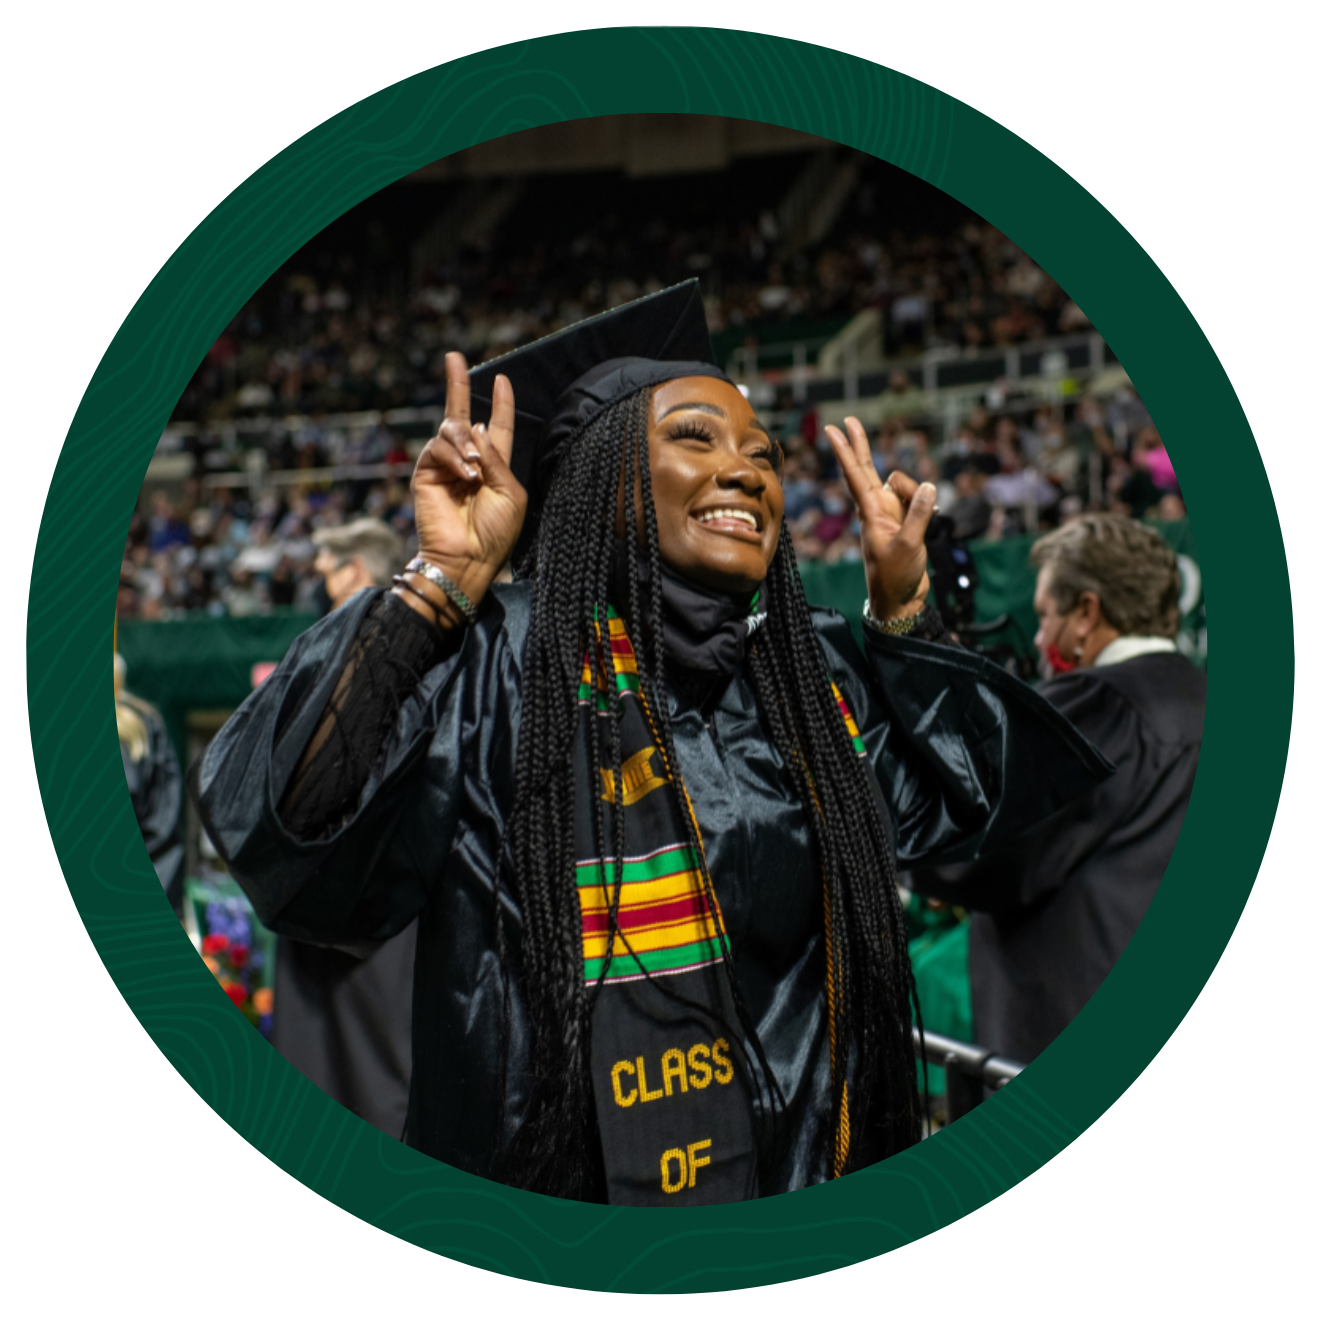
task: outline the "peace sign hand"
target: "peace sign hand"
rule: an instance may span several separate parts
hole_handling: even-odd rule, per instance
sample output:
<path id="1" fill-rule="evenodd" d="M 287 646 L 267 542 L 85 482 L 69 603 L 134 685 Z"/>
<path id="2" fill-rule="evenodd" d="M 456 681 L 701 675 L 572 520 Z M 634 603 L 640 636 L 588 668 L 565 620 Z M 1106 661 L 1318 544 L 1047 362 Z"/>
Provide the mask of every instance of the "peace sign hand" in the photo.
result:
<path id="1" fill-rule="evenodd" d="M 825 429 L 859 513 L 862 524 L 862 545 L 871 614 L 878 621 L 919 614 L 929 591 L 924 537 L 935 508 L 936 490 L 929 482 L 920 485 L 904 474 L 896 471 L 885 484 L 877 473 L 863 425 L 853 416 L 845 420 L 848 437 L 832 424 Z"/>
<path id="2" fill-rule="evenodd" d="M 447 575 L 476 605 L 511 553 L 523 525 L 528 496 L 509 468 L 515 413 L 512 385 L 502 374 L 495 379 L 490 426 L 471 423 L 468 367 L 462 353 L 446 353 L 446 414 L 438 432 L 421 452 L 412 480 L 419 555 Z"/>

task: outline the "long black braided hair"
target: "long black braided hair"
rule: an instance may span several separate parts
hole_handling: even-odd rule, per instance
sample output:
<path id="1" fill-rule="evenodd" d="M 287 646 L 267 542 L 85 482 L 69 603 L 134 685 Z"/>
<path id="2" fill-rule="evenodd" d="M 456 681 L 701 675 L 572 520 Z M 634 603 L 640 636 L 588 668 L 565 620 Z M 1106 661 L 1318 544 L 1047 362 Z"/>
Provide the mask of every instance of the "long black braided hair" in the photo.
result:
<path id="1" fill-rule="evenodd" d="M 584 982 L 574 828 L 574 748 L 579 724 L 578 691 L 585 653 L 610 702 L 606 762 L 598 738 L 588 738 L 592 783 L 605 767 L 622 776 L 618 697 L 608 645 L 596 645 L 588 622 L 605 619 L 624 475 L 632 472 L 642 498 L 624 500 L 629 600 L 615 603 L 641 625 L 630 630 L 641 686 L 665 762 L 679 770 L 667 703 L 660 590 L 642 590 L 642 555 L 650 584 L 660 583 L 661 565 L 647 447 L 650 390 L 643 389 L 606 407 L 568 447 L 551 483 L 532 545 L 517 570 L 534 585 L 532 613 L 522 667 L 522 707 L 515 768 L 515 795 L 502 848 L 500 886 L 508 886 L 520 910 L 529 1058 L 521 1125 L 498 1159 L 498 1177 L 527 1189 L 573 1199 L 604 1200 L 604 1176 L 590 1074 L 591 1014 L 602 980 Z M 837 706 L 785 528 L 764 589 L 768 617 L 754 636 L 747 661 L 762 717 L 805 806 L 823 886 L 831 1038 L 833 1126 L 825 1163 L 836 1176 L 912 1145 L 919 1135 L 919 1106 L 910 1018 L 913 984 L 891 850 L 867 778 Z M 758 1125 L 759 1155 L 764 1162 L 779 1143 L 776 1121 L 784 1103 L 739 990 L 734 959 L 725 948 L 731 993 L 766 1121 Z M 609 852 L 600 795 L 593 795 L 597 855 L 623 859 L 623 813 L 615 812 Z M 506 1025 L 508 1020 L 509 953 L 502 923 L 497 937 L 506 977 Z M 702 857 L 694 821 L 684 812 L 689 844 Z M 508 1024 L 502 1045 L 508 1093 Z M 701 881 L 713 898 L 704 861 Z"/>

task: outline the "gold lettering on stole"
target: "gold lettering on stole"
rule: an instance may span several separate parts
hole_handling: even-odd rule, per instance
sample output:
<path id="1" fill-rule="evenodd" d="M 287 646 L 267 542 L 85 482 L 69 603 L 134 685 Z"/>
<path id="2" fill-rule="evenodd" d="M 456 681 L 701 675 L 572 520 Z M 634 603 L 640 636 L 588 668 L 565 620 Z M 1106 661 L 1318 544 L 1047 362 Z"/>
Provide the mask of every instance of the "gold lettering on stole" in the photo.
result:
<path id="1" fill-rule="evenodd" d="M 622 765 L 622 805 L 626 807 L 632 805 L 656 789 L 670 782 L 666 776 L 657 774 L 650 761 L 655 751 L 654 746 L 649 746 L 629 757 Z M 616 790 L 613 770 L 601 769 L 605 789 L 600 798 L 613 805 L 618 802 L 620 795 Z"/>
<path id="2" fill-rule="evenodd" d="M 722 1084 L 727 1084 L 733 1079 L 733 1068 L 727 1053 L 729 1046 L 728 1042 L 723 1038 L 718 1038 L 712 1046 L 712 1059 L 715 1065 L 715 1079 Z"/>
<path id="3" fill-rule="evenodd" d="M 621 1107 L 629 1107 L 638 1099 L 638 1089 L 634 1086 L 626 1097 L 623 1091 L 620 1078 L 622 1072 L 635 1073 L 634 1065 L 626 1060 L 621 1060 L 614 1065 L 611 1071 L 611 1077 L 615 1101 Z"/>
<path id="4" fill-rule="evenodd" d="M 673 1083 L 677 1080 L 680 1090 L 686 1093 L 688 1086 L 685 1055 L 680 1049 L 670 1049 L 665 1052 L 661 1060 L 664 1089 L 667 1097 L 673 1094 Z"/>
<path id="5" fill-rule="evenodd" d="M 712 1143 L 710 1138 L 702 1141 L 689 1144 L 687 1148 L 688 1160 L 688 1188 L 695 1187 L 697 1169 L 708 1165 L 712 1162 L 709 1157 L 698 1157 L 696 1152 L 710 1148 Z"/>
<path id="6" fill-rule="evenodd" d="M 643 1056 L 638 1056 L 636 1063 L 638 1083 L 641 1101 L 646 1102 L 662 1097 L 667 1093 L 660 1087 L 653 1091 L 648 1091 L 645 1075 L 645 1066 Z"/>
<path id="7" fill-rule="evenodd" d="M 676 1148 L 668 1150 L 661 1156 L 661 1184 L 663 1192 L 672 1194 L 682 1190 L 688 1185 L 688 1174 L 687 1159 L 684 1151 Z M 672 1182 L 670 1178 L 670 1164 L 672 1160 L 678 1162 L 678 1179 Z"/>
<path id="8" fill-rule="evenodd" d="M 696 1089 L 704 1089 L 710 1084 L 713 1074 L 709 1061 L 710 1049 L 705 1043 L 697 1043 L 689 1049 L 687 1057 L 690 1085 Z"/>

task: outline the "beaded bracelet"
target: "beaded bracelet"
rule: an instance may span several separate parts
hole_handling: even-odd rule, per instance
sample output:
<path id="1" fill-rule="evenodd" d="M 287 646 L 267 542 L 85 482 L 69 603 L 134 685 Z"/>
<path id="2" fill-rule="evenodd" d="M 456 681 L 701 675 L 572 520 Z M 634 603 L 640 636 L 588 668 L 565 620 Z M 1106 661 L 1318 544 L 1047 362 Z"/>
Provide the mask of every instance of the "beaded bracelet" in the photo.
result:
<path id="1" fill-rule="evenodd" d="M 443 571 L 419 557 L 410 561 L 405 570 L 422 576 L 445 593 L 448 598 L 460 611 L 470 625 L 476 622 L 477 608 L 461 590 Z"/>

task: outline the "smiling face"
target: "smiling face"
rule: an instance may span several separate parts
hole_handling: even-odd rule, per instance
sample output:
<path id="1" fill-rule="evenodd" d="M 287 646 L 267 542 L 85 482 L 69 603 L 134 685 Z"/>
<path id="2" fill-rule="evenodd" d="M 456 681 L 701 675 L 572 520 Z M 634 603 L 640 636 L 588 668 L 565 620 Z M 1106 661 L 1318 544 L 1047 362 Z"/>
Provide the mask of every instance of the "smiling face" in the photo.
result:
<path id="1" fill-rule="evenodd" d="M 651 480 L 661 555 L 672 568 L 696 582 L 717 591 L 738 592 L 754 590 L 765 578 L 777 549 L 784 508 L 777 449 L 742 394 L 729 383 L 708 377 L 686 377 L 658 385 L 652 394 L 649 434 Z"/>

